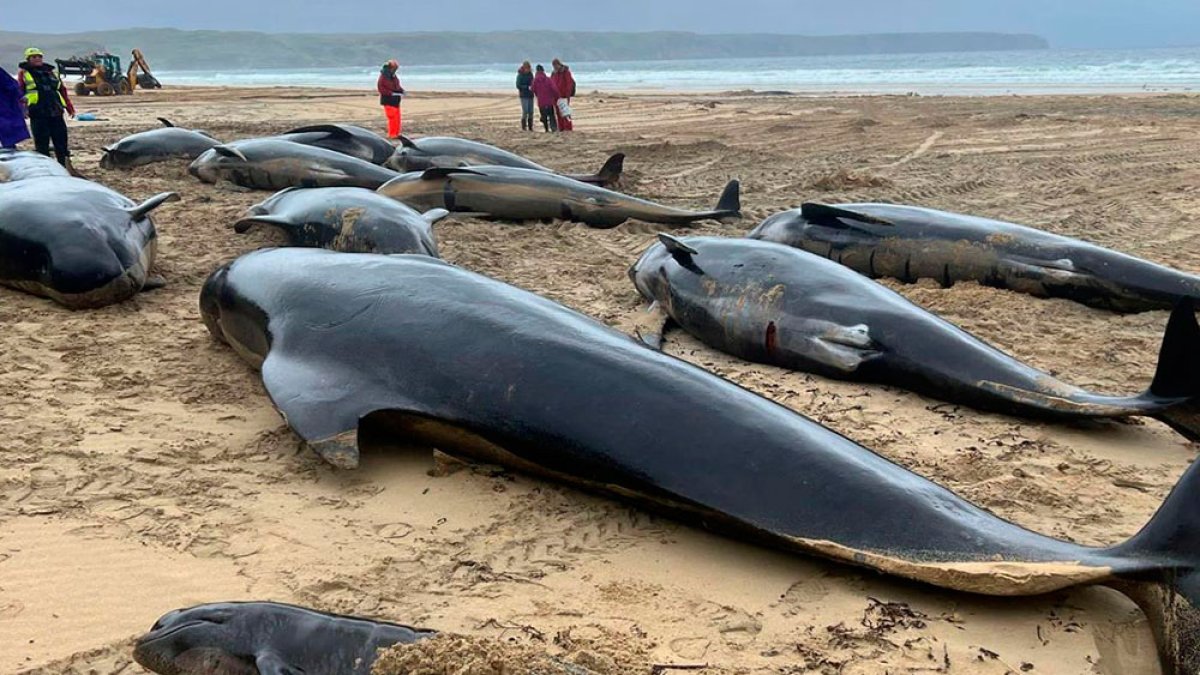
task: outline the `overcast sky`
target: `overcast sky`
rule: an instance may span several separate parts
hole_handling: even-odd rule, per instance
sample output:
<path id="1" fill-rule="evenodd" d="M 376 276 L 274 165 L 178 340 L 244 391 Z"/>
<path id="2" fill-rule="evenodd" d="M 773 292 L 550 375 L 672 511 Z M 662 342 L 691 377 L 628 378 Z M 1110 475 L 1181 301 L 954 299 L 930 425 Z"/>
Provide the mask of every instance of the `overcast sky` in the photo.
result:
<path id="1" fill-rule="evenodd" d="M 208 0 L 184 2 L 156 2 L 152 0 L 57 0 L 34 11 L 3 12 L 0 31 L 71 32 L 140 26 L 282 32 L 483 31 L 521 29 L 596 30 L 678 30 L 708 33 L 731 32 L 767 32 L 813 34 L 933 31 L 986 31 L 1035 33 L 1048 39 L 1054 47 L 1119 47 L 1200 45 L 1200 0 L 718 0 L 552 0 L 545 2 L 490 0 L 389 1 L 325 0 Z"/>

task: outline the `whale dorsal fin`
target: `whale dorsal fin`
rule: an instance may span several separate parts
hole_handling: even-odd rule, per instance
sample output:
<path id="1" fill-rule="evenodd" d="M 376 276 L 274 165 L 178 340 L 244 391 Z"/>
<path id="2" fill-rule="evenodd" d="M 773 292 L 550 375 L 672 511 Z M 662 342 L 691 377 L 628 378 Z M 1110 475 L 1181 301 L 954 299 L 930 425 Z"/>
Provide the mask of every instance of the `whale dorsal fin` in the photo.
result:
<path id="1" fill-rule="evenodd" d="M 845 227 L 837 219 L 846 219 L 871 224 L 887 226 L 893 226 L 892 222 L 878 217 L 848 209 L 817 203 L 802 203 L 801 210 L 801 215 L 807 220 L 835 227 Z"/>
<path id="2" fill-rule="evenodd" d="M 168 119 L 163 117 L 159 117 L 155 118 L 165 127 L 172 128 L 176 126 Z"/>
<path id="3" fill-rule="evenodd" d="M 415 143 L 411 139 L 404 135 L 400 135 L 399 139 L 403 147 L 414 149 L 418 149 Z"/>

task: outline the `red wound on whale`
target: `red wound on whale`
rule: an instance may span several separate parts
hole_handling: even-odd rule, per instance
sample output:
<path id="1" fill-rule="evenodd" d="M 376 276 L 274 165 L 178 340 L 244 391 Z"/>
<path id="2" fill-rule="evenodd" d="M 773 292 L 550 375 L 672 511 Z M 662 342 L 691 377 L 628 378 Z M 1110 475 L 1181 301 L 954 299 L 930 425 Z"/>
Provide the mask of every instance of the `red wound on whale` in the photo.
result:
<path id="1" fill-rule="evenodd" d="M 765 337 L 765 348 L 769 356 L 774 356 L 777 348 L 777 331 L 775 323 L 772 320 L 767 327 Z"/>

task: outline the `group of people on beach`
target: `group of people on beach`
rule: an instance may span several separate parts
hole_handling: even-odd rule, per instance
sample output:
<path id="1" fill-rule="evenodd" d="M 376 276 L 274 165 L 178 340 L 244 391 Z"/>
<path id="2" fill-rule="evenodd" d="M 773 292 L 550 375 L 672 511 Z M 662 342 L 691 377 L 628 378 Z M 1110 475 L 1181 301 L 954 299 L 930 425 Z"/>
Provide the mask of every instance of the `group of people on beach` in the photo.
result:
<path id="1" fill-rule="evenodd" d="M 0 66 L 0 148 L 13 149 L 19 143 L 32 137 L 37 152 L 49 156 L 52 143 L 57 161 L 73 172 L 68 145 L 68 131 L 64 116 L 75 117 L 75 110 L 66 87 L 53 66 L 46 63 L 44 53 L 35 47 L 24 50 L 25 60 L 19 64 L 15 78 Z"/>
<path id="2" fill-rule="evenodd" d="M 545 132 L 573 131 L 572 111 L 570 107 L 570 99 L 574 97 L 576 92 L 576 84 L 569 67 L 556 58 L 552 62 L 553 75 L 547 75 L 543 65 L 537 64 L 535 74 L 530 62 L 526 60 L 518 70 L 516 81 L 522 108 L 522 130 L 534 131 L 533 109 L 535 100 Z"/>
<path id="3" fill-rule="evenodd" d="M 556 57 L 552 62 L 552 74 L 547 74 L 543 65 L 539 64 L 535 68 L 526 60 L 518 69 L 516 83 L 522 110 L 521 126 L 524 131 L 535 131 L 534 112 L 535 102 L 545 132 L 573 131 L 572 111 L 569 103 L 576 93 L 576 84 L 570 68 Z M 402 131 L 401 101 L 405 93 L 398 76 L 399 64 L 393 59 L 383 63 L 377 82 L 377 88 L 387 121 L 389 139 L 398 139 Z"/>

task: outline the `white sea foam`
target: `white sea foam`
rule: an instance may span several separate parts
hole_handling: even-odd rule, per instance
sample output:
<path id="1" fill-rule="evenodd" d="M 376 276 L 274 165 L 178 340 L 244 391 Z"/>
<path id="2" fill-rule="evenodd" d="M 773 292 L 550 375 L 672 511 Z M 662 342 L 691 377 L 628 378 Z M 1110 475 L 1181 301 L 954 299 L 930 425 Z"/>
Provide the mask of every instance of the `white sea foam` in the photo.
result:
<path id="1" fill-rule="evenodd" d="M 571 64 L 582 93 L 594 90 L 675 90 L 718 91 L 736 89 L 781 90 L 800 92 L 841 92 L 955 94 L 1059 93 L 1162 91 L 1200 91 L 1200 47 L 1138 50 L 1049 50 L 998 52 L 948 53 L 671 61 L 585 62 Z M 373 67 L 351 68 L 206 72 L 166 71 L 157 74 L 165 83 L 240 86 L 309 86 L 373 88 L 377 70 Z M 435 66 L 403 66 L 400 74 L 405 87 L 412 90 L 508 91 L 514 87 L 515 63 Z"/>

